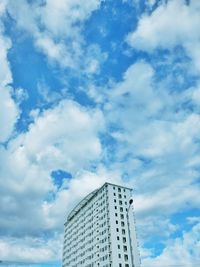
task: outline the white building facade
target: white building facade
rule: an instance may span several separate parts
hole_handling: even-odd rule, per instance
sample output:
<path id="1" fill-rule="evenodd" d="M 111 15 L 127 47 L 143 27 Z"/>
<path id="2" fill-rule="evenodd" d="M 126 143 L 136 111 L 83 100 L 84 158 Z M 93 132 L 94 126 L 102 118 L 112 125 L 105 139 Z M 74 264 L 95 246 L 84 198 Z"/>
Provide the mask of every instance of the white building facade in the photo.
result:
<path id="1" fill-rule="evenodd" d="M 132 189 L 108 183 L 105 183 L 102 187 L 94 191 L 84 198 L 71 212 L 68 216 L 65 225 L 63 255 L 63 267 L 140 267 L 140 260 L 138 247 L 136 237 L 134 213 L 132 208 L 129 204 Z"/>

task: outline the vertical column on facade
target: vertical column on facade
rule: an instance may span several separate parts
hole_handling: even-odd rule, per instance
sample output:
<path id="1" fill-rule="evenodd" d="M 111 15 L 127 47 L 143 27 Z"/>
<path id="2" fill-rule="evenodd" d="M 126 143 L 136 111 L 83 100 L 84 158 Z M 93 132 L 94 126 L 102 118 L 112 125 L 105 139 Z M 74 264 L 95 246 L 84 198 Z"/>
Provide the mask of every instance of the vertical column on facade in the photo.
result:
<path id="1" fill-rule="evenodd" d="M 106 211 L 107 217 L 107 223 L 108 239 L 108 251 L 109 263 L 111 267 L 112 265 L 112 258 L 111 243 L 111 234 L 110 223 L 109 208 L 108 193 L 108 187 L 106 184 L 106 205 L 107 213 Z"/>

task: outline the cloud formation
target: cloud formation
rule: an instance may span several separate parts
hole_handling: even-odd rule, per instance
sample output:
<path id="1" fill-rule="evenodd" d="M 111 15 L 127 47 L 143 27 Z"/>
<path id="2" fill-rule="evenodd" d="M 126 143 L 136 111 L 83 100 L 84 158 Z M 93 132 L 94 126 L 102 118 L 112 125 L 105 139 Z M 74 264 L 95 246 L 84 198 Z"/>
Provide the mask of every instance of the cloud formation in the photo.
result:
<path id="1" fill-rule="evenodd" d="M 8 140 L 8 139 L 11 135 L 14 129 L 14 126 L 17 120 L 19 115 L 19 111 L 17 105 L 12 98 L 12 90 L 9 86 L 10 83 L 12 83 L 12 75 L 10 69 L 10 65 L 7 58 L 7 52 L 10 47 L 11 47 L 11 43 L 10 39 L 5 36 L 4 33 L 4 27 L 2 22 L 0 20 L 0 60 L 1 64 L 0 81 L 0 123 L 1 127 L 0 136 L 0 142 L 4 142 Z M 5 2 L 2 2 L 0 8 L 0 15 L 3 18 L 5 10 Z"/>
<path id="2" fill-rule="evenodd" d="M 200 10 L 200 5 L 198 1 L 192 0 L 187 6 L 187 1 L 181 0 L 175 1 L 167 1 L 166 4 L 162 4 L 154 11 L 149 15 L 144 14 L 138 23 L 137 30 L 129 34 L 127 39 L 129 43 L 133 48 L 146 51 L 151 52 L 157 48 L 166 49 L 172 49 L 176 46 L 183 46 L 186 51 L 188 55 L 193 61 L 195 66 L 198 71 L 200 70 L 199 59 L 199 35 L 198 26 L 200 22 L 199 12 Z"/>
<path id="3" fill-rule="evenodd" d="M 86 62 L 85 61 L 85 56 L 87 53 L 87 47 L 85 50 L 85 41 L 82 32 L 83 28 L 82 24 L 89 19 L 92 13 L 100 7 L 101 1 L 99 0 L 86 1 L 82 5 L 79 0 L 73 1 L 67 1 L 59 0 L 55 2 L 49 1 L 45 1 L 43 4 L 41 1 L 29 2 L 25 0 L 20 2 L 20 8 L 18 2 L 8 1 L 7 9 L 11 16 L 15 19 L 17 28 L 23 30 L 29 34 L 34 40 L 35 47 L 45 55 L 51 64 L 57 64 L 63 68 L 68 68 L 73 69 L 73 71 L 95 72 L 95 71 L 99 64 L 99 61 L 88 55 Z M 97 65 L 97 67 L 90 67 L 88 71 L 88 64 L 92 66 Z M 91 49 L 88 46 L 88 51 Z"/>
<path id="4" fill-rule="evenodd" d="M 198 265 L 198 261 L 195 259 L 199 259 L 200 254 L 199 253 L 199 248 L 200 242 L 199 237 L 200 227 L 199 222 L 192 227 L 191 231 L 187 232 L 185 232 L 181 238 L 175 238 L 175 240 L 169 240 L 169 242 L 167 247 L 162 253 L 162 254 L 155 258 L 150 257 L 144 260 L 143 264 L 145 265 L 143 266 L 159 266 L 161 261 L 165 263 L 165 264 L 170 266 L 173 265 L 179 265 L 181 264 L 185 266 L 185 265 L 192 266 Z"/>
<path id="5" fill-rule="evenodd" d="M 143 7 L 136 1 L 107 2 L 94 0 L 81 3 L 77 1 L 21 1 L 1 1 L 0 8 L 1 21 L 0 26 L 0 59 L 1 63 L 0 80 L 0 209 L 0 258 L 27 261 L 53 261 L 61 258 L 63 224 L 68 212 L 83 197 L 107 181 L 128 186 L 134 188 L 134 198 L 139 240 L 141 245 L 143 263 L 150 266 L 165 261 L 170 265 L 182 263 L 182 259 L 192 266 L 192 259 L 199 260 L 198 245 L 199 220 L 196 214 L 199 210 L 200 199 L 199 170 L 200 95 L 199 84 L 199 4 L 195 1 L 146 1 Z M 19 46 L 30 52 L 22 55 L 18 53 Z M 57 177 L 57 173 L 66 174 L 61 177 Z"/>

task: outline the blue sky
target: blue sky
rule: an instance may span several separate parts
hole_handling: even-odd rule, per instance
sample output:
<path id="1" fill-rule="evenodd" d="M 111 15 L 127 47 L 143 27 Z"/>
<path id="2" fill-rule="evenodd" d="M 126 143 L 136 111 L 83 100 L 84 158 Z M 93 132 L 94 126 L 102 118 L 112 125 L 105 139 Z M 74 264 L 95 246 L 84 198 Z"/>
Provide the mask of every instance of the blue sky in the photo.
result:
<path id="1" fill-rule="evenodd" d="M 7 261 L 47 263 L 59 264 L 61 258 L 63 234 L 63 224 L 67 214 L 81 198 L 107 181 L 128 186 L 134 188 L 134 201 L 141 258 L 143 266 L 162 265 L 181 265 L 193 266 L 200 261 L 200 133 L 200 5 L 199 1 L 171 0 L 88 0 L 84 1 L 74 0 L 23 0 L 19 1 L 1 0 L 0 5 L 0 194 L 0 259 Z"/>

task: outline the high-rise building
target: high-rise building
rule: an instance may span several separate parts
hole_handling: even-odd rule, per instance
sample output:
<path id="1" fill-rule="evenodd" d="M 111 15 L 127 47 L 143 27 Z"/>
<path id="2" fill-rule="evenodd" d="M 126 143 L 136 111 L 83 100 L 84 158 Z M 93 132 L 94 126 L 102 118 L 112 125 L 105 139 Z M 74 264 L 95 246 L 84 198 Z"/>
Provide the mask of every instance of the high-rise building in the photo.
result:
<path id="1" fill-rule="evenodd" d="M 83 199 L 69 214 L 65 223 L 63 257 L 63 267 L 136 267 L 140 266 L 139 254 L 136 237 L 134 215 L 133 210 L 129 203 L 131 196 L 131 189 L 126 187 L 107 183 L 105 183 L 102 187 L 92 192 Z"/>

